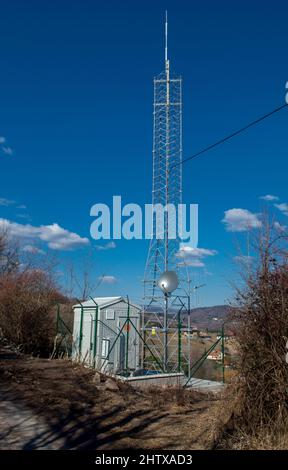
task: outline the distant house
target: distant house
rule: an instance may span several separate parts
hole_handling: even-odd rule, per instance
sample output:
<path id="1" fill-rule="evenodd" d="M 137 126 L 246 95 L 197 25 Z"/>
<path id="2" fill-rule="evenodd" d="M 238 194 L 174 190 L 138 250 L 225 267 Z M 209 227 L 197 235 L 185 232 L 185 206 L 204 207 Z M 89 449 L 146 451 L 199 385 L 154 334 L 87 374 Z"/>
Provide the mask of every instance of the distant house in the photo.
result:
<path id="1" fill-rule="evenodd" d="M 222 359 L 222 352 L 218 351 L 212 351 L 207 357 L 207 359 L 217 361 L 221 361 Z"/>
<path id="2" fill-rule="evenodd" d="M 192 329 L 190 331 L 190 336 L 193 337 L 198 337 L 199 335 L 199 330 L 196 328 L 192 327 Z M 184 332 L 184 336 L 189 337 L 189 332 L 185 331 L 187 332 Z"/>
<path id="3" fill-rule="evenodd" d="M 236 336 L 235 332 L 229 331 L 225 331 L 224 341 L 225 339 L 225 341 L 229 340 L 234 337 Z M 217 337 L 217 339 L 221 339 L 222 337 L 222 335 L 218 334 Z"/>

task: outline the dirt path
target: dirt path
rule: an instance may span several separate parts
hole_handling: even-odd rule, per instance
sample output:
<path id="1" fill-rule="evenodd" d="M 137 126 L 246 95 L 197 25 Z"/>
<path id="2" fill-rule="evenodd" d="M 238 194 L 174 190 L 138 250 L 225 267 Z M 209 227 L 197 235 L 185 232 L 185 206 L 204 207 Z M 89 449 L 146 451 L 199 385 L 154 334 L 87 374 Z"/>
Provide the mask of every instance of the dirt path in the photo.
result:
<path id="1" fill-rule="evenodd" d="M 50 443 L 49 435 L 53 437 L 44 419 L 36 412 L 28 408 L 25 408 L 22 403 L 15 403 L 5 399 L 0 402 L 0 420 L 1 424 L 0 441 L 0 450 L 11 449 L 19 450 L 21 449 L 25 450 L 42 449 L 53 450 L 63 447 L 64 442 L 61 438 L 56 441 L 52 438 Z"/>
<path id="2" fill-rule="evenodd" d="M 14 356 L 0 351 L 0 420 L 1 424 L 0 441 L 0 449 L 87 449 L 91 450 L 102 449 L 204 449 L 211 448 L 213 441 L 211 430 L 211 421 L 216 402 L 194 392 L 180 392 L 174 389 L 139 391 L 125 384 L 113 386 L 110 381 L 102 382 L 94 380 L 94 375 L 91 371 L 62 360 L 48 360 Z"/>

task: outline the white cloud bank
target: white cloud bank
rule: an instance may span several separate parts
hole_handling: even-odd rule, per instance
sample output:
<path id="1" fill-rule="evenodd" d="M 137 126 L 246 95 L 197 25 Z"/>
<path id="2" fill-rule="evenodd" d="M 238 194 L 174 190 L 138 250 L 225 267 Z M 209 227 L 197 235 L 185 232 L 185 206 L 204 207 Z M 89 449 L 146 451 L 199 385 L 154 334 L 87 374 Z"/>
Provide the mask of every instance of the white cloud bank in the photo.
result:
<path id="1" fill-rule="evenodd" d="M 287 226 L 280 224 L 277 220 L 276 222 L 275 220 L 274 225 L 275 230 L 279 232 L 280 233 L 288 232 L 287 231 Z"/>
<path id="2" fill-rule="evenodd" d="M 281 211 L 284 215 L 288 216 L 288 204 L 286 203 L 282 203 L 278 204 L 274 204 L 275 207 Z"/>
<path id="3" fill-rule="evenodd" d="M 241 265 L 250 266 L 253 262 L 253 257 L 248 255 L 238 255 L 240 256 L 235 256 L 234 259 L 235 262 L 241 264 Z"/>
<path id="4" fill-rule="evenodd" d="M 96 245 L 95 247 L 97 251 L 104 251 L 112 249 L 115 249 L 116 247 L 116 245 L 114 241 L 110 241 L 112 242 L 109 242 L 105 245 Z"/>
<path id="5" fill-rule="evenodd" d="M 224 212 L 224 217 L 222 221 L 225 225 L 226 231 L 233 232 L 242 232 L 261 227 L 262 223 L 259 218 L 259 214 L 252 213 L 246 209 L 237 208 L 233 208 Z"/>
<path id="6" fill-rule="evenodd" d="M 6 140 L 7 139 L 3 136 L 0 136 L 0 148 L 3 153 L 10 156 L 13 155 L 13 151 L 11 147 L 7 145 Z"/>
<path id="7" fill-rule="evenodd" d="M 6 198 L 0 198 L 0 206 L 6 206 L 4 207 L 15 206 L 17 203 L 17 201 Z M 23 209 L 21 210 L 27 209 L 26 205 L 22 204 L 16 206 L 17 209 Z"/>
<path id="8" fill-rule="evenodd" d="M 117 282 L 117 278 L 115 276 L 109 275 L 106 275 L 99 277 L 99 279 L 102 283 L 111 284 L 115 284 Z"/>
<path id="9" fill-rule="evenodd" d="M 189 246 L 183 246 L 175 256 L 180 259 L 179 266 L 181 267 L 185 266 L 194 267 L 205 267 L 204 259 L 207 257 L 216 255 L 218 251 L 204 248 L 193 248 Z"/>
<path id="10" fill-rule="evenodd" d="M 2 150 L 4 154 L 11 156 L 13 155 L 13 151 L 11 147 L 7 146 L 2 146 Z"/>
<path id="11" fill-rule="evenodd" d="M 44 255 L 46 254 L 44 250 L 40 249 L 35 246 L 29 245 L 25 245 L 22 249 L 23 252 L 25 252 L 33 254 L 39 254 Z"/>
<path id="12" fill-rule="evenodd" d="M 264 196 L 262 196 L 259 198 L 268 202 L 272 202 L 280 200 L 279 199 L 279 197 L 274 195 L 268 194 Z"/>
<path id="13" fill-rule="evenodd" d="M 0 198 L 0 206 L 4 206 L 7 207 L 15 204 L 16 202 L 17 201 L 6 199 L 8 198 Z"/>
<path id="14" fill-rule="evenodd" d="M 49 225 L 34 226 L 29 224 L 22 224 L 3 219 L 0 218 L 0 228 L 7 230 L 10 236 L 27 240 L 40 240 L 47 243 L 48 247 L 54 250 L 72 250 L 90 244 L 89 239 L 80 237 L 78 234 L 71 232 L 63 228 L 56 223 Z"/>

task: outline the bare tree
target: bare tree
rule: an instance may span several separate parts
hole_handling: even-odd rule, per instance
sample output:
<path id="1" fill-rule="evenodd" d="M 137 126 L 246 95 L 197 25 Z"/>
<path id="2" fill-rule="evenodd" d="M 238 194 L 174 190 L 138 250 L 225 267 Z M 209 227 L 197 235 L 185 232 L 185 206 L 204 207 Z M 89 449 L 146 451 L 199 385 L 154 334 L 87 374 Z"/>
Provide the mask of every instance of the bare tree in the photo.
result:
<path id="1" fill-rule="evenodd" d="M 279 432 L 288 425 L 288 365 L 285 360 L 286 349 L 285 349 L 288 338 L 288 288 L 287 235 L 281 226 L 265 217 L 260 232 L 252 243 L 252 248 L 254 261 L 242 275 L 244 282 L 244 287 L 237 289 L 236 301 L 238 306 L 232 317 L 237 322 L 238 328 L 237 336 L 239 345 L 240 358 L 239 365 L 239 386 L 238 395 L 242 425 L 250 432 L 254 432 L 258 428 L 264 426 Z"/>
<path id="2" fill-rule="evenodd" d="M 0 276 L 9 273 L 14 272 L 18 269 L 20 264 L 19 255 L 19 248 L 17 242 L 10 239 L 6 230 L 1 228 L 0 235 Z"/>
<path id="3" fill-rule="evenodd" d="M 82 300 L 85 300 L 91 296 L 95 295 L 97 290 L 102 283 L 103 275 L 98 278 L 94 275 L 95 270 L 94 267 L 96 263 L 94 259 L 92 247 L 82 259 L 81 265 L 76 269 L 74 265 L 71 261 L 67 264 L 66 270 L 67 286 L 67 296 L 71 298 L 76 297 Z"/>
<path id="4" fill-rule="evenodd" d="M 0 235 L 0 335 L 20 347 L 22 351 L 34 354 L 48 355 L 52 347 L 52 343 L 55 332 L 55 315 L 53 308 L 57 302 L 66 302 L 67 300 L 61 293 L 56 281 L 55 270 L 57 263 L 56 258 L 46 255 L 40 256 L 40 250 L 36 249 L 29 252 L 22 252 L 16 239 L 10 237 L 8 232 L 2 230 Z"/>
<path id="5" fill-rule="evenodd" d="M 19 346 L 23 352 L 47 356 L 51 351 L 55 328 L 53 307 L 56 303 L 65 301 L 64 297 L 59 290 L 51 276 L 46 272 L 39 270 L 21 271 L 0 276 L 0 326 L 2 335 L 9 341 Z"/>

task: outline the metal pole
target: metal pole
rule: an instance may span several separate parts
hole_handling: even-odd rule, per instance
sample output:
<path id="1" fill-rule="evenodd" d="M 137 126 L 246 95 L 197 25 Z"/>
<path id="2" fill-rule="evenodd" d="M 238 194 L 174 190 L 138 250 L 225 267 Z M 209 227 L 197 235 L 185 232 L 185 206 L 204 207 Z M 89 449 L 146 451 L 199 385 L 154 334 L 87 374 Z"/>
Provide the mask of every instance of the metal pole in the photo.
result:
<path id="1" fill-rule="evenodd" d="M 190 378 L 191 368 L 191 322 L 190 303 L 190 293 L 189 291 L 188 302 L 188 356 L 189 354 L 188 363 L 188 375 Z"/>
<path id="2" fill-rule="evenodd" d="M 144 328 L 143 335 L 144 341 L 142 343 L 142 366 L 140 366 L 144 369 L 145 368 L 146 354 L 145 343 L 146 345 L 146 331 Z"/>
<path id="3" fill-rule="evenodd" d="M 192 375 L 196 373 L 197 371 L 201 366 L 207 358 L 209 354 L 214 350 L 221 340 L 221 338 L 219 338 L 216 342 L 212 344 L 212 346 L 206 351 L 205 349 L 205 353 L 192 365 L 191 372 L 191 374 L 187 381 L 184 385 L 184 387 L 187 386 L 187 385 L 192 377 Z"/>
<path id="4" fill-rule="evenodd" d="M 224 324 L 223 322 L 222 329 L 222 339 L 221 343 L 222 357 L 222 379 L 223 385 L 225 382 L 225 335 L 224 328 Z"/>
<path id="5" fill-rule="evenodd" d="M 97 347 L 98 323 L 98 305 L 92 297 L 90 297 L 93 302 L 96 306 L 95 317 L 94 334 L 93 343 L 93 366 L 95 370 L 96 364 Z"/>
<path id="6" fill-rule="evenodd" d="M 167 294 L 163 294 L 165 295 L 165 302 L 164 321 L 164 327 L 163 331 L 164 335 L 164 355 L 163 368 L 165 372 L 167 372 L 168 352 L 168 296 Z"/>
<path id="7" fill-rule="evenodd" d="M 141 342 L 141 358 L 140 365 L 141 363 L 141 368 L 144 369 L 145 357 L 145 346 L 144 342 Z M 144 339 L 145 341 L 145 328 L 144 330 L 145 320 L 144 316 L 145 314 L 145 308 L 143 304 L 143 308 L 141 314 L 141 330 L 143 334 Z"/>
<path id="8" fill-rule="evenodd" d="M 130 320 L 130 308 L 129 299 L 128 302 L 127 314 L 126 327 L 127 330 L 126 335 L 126 372 L 128 372 L 129 366 L 129 338 Z"/>
<path id="9" fill-rule="evenodd" d="M 83 330 L 83 306 L 81 305 L 80 323 L 79 336 L 79 358 L 81 361 L 82 348 Z"/>
<path id="10" fill-rule="evenodd" d="M 181 331 L 181 310 L 179 310 L 178 313 L 178 372 L 181 372 L 181 359 L 182 351 L 181 336 L 182 332 Z"/>

